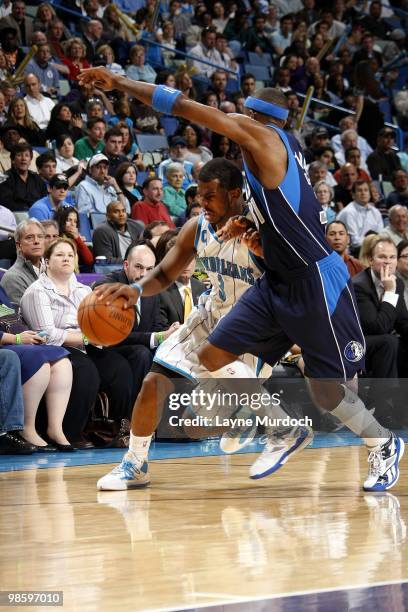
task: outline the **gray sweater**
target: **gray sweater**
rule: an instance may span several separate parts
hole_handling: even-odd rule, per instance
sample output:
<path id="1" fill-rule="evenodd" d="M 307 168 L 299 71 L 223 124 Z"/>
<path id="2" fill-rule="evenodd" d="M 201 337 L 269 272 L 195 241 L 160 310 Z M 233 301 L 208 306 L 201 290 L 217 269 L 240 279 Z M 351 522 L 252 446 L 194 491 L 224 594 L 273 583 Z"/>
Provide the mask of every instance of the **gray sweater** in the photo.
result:
<path id="1" fill-rule="evenodd" d="M 19 305 L 22 297 L 27 288 L 35 281 L 39 279 L 31 262 L 19 255 L 12 267 L 7 270 L 1 280 L 0 284 L 6 292 L 11 302 Z"/>

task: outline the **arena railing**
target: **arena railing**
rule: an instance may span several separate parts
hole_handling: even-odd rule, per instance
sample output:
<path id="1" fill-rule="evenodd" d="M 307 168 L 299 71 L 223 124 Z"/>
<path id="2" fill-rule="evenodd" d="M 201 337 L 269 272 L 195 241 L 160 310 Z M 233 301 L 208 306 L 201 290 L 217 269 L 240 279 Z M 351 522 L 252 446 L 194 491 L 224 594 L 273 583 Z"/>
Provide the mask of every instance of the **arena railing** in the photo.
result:
<path id="1" fill-rule="evenodd" d="M 356 115 L 355 111 L 325 101 L 312 97 L 310 101 L 325 107 L 343 112 L 349 115 Z M 389 122 L 384 122 L 384 125 L 392 129 L 396 132 L 396 143 L 399 150 L 403 150 L 404 144 L 404 133 L 402 129 L 397 125 Z M 329 128 L 335 131 L 339 131 L 337 127 L 326 123 L 325 127 Z M 296 92 L 297 96 L 303 99 L 306 98 L 306 95 L 302 93 Z M 317 122 L 317 120 L 313 120 L 310 116 L 308 119 L 310 121 Z"/>

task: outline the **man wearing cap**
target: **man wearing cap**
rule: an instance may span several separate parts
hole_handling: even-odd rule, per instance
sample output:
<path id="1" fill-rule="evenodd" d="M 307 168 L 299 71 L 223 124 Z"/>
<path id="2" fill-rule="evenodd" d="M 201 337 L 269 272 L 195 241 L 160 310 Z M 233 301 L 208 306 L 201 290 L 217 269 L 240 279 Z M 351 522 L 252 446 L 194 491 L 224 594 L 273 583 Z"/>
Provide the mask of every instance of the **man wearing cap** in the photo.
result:
<path id="1" fill-rule="evenodd" d="M 167 185 L 166 173 L 168 165 L 173 162 L 180 162 L 184 167 L 184 174 L 185 174 L 182 186 L 182 189 L 186 189 L 193 181 L 192 174 L 193 164 L 185 159 L 185 157 L 188 153 L 187 144 L 185 139 L 179 136 L 173 136 L 170 141 L 169 158 L 161 162 L 158 169 L 158 177 L 162 180 L 164 185 Z"/>
<path id="2" fill-rule="evenodd" d="M 314 161 L 316 151 L 322 147 L 330 144 L 329 134 L 327 129 L 321 126 L 313 129 L 311 136 L 310 146 L 304 151 L 305 155 L 306 162 L 310 163 Z"/>
<path id="3" fill-rule="evenodd" d="M 401 163 L 399 158 L 392 148 L 394 144 L 395 136 L 393 130 L 387 127 L 383 127 L 379 132 L 377 138 L 377 148 L 367 157 L 367 165 L 371 176 L 373 180 L 381 180 L 380 175 L 384 181 L 391 181 L 392 173 L 401 168 Z"/>
<path id="4" fill-rule="evenodd" d="M 67 206 L 72 205 L 66 199 L 69 187 L 68 180 L 64 174 L 56 174 L 50 178 L 48 184 L 48 195 L 36 201 L 30 208 L 28 212 L 30 217 L 34 217 L 40 221 L 52 219 L 57 208 L 61 206 Z"/>
<path id="5" fill-rule="evenodd" d="M 106 214 L 108 204 L 113 201 L 119 201 L 124 205 L 127 212 L 130 213 L 130 207 L 119 186 L 115 179 L 108 175 L 109 161 L 107 157 L 102 153 L 98 153 L 89 160 L 87 171 L 88 173 L 84 180 L 80 182 L 75 191 L 75 198 L 79 213 L 87 213 L 98 212 Z"/>

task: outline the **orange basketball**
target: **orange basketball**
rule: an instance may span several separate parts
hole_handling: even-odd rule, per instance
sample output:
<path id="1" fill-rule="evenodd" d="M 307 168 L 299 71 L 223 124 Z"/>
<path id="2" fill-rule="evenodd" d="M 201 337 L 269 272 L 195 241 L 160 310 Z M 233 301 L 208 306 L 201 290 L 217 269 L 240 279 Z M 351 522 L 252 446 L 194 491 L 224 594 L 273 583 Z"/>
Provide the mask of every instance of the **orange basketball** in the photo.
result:
<path id="1" fill-rule="evenodd" d="M 79 307 L 77 316 L 79 325 L 83 333 L 92 344 L 107 346 L 118 344 L 126 338 L 132 330 L 135 320 L 135 313 L 133 308 L 123 309 L 125 301 L 124 297 L 119 297 L 115 301 L 108 305 L 102 302 L 98 301 L 95 294 L 93 292 L 83 299 Z"/>

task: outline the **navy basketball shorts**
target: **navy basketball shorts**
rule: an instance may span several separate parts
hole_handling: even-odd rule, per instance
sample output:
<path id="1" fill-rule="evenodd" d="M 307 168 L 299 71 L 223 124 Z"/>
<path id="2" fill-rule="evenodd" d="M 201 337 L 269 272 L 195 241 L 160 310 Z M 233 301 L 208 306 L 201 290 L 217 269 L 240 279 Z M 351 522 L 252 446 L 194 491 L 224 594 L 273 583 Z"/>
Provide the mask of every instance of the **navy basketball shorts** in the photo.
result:
<path id="1" fill-rule="evenodd" d="M 358 315 L 353 289 L 347 268 L 343 261 L 335 252 L 314 264 L 310 264 L 309 269 L 299 277 L 289 279 L 284 283 L 269 280 L 265 275 L 249 288 L 232 309 L 220 321 L 207 340 L 214 346 L 237 355 L 248 353 L 258 356 L 272 366 L 295 344 L 300 346 L 305 364 L 305 373 L 308 377 L 317 378 L 349 380 L 364 367 L 365 342 Z"/>

